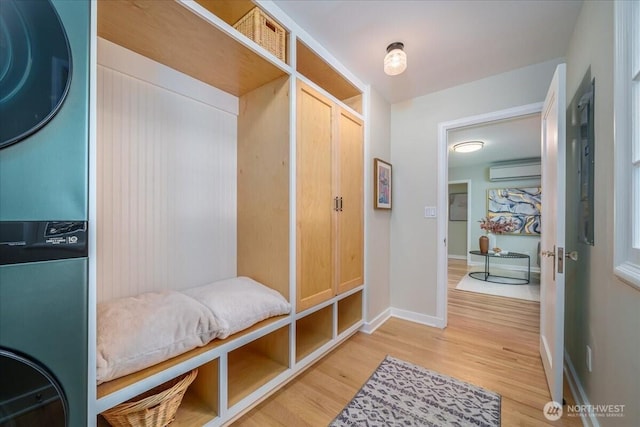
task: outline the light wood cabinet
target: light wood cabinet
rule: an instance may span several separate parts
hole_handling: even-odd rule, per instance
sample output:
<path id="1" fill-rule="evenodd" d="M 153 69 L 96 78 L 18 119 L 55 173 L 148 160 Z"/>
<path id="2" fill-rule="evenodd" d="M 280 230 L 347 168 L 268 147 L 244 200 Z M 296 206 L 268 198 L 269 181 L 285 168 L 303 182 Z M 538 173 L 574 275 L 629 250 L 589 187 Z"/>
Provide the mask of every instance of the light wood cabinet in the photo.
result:
<path id="1" fill-rule="evenodd" d="M 336 193 L 339 198 L 339 210 L 337 214 L 337 295 L 363 284 L 363 245 L 364 239 L 363 228 L 363 126 L 362 121 L 346 111 L 340 108 L 337 115 L 338 121 L 338 139 L 337 143 L 338 161 L 338 179 Z"/>
<path id="2" fill-rule="evenodd" d="M 363 283 L 363 166 L 362 161 L 363 139 L 363 125 L 359 118 L 343 109 L 330 99 L 303 83 L 299 81 L 297 95 L 297 303 L 297 312 L 304 310 Z"/>
<path id="3" fill-rule="evenodd" d="M 231 26 L 255 5 L 251 0 L 198 0 L 194 1 L 108 0 L 97 2 L 97 33 L 102 38 L 176 70 L 238 98 L 237 133 L 237 273 L 257 279 L 290 300 L 296 313 L 267 319 L 224 340 L 217 340 L 142 370 L 98 386 L 91 416 L 102 426 L 106 424 L 99 413 L 196 367 L 200 373 L 188 390 L 176 417 L 175 425 L 225 425 L 292 378 L 362 326 L 363 281 L 363 92 L 298 35 L 295 28 L 286 36 L 295 60 L 293 64 L 273 58 L 266 50 L 240 34 Z M 295 224 L 295 263 L 291 262 L 291 232 Z M 290 204 L 290 191 L 295 191 L 295 210 Z M 296 120 L 295 148 L 290 130 Z M 292 98 L 293 82 L 297 81 L 296 102 Z M 289 282 L 294 273 L 296 284 Z"/>

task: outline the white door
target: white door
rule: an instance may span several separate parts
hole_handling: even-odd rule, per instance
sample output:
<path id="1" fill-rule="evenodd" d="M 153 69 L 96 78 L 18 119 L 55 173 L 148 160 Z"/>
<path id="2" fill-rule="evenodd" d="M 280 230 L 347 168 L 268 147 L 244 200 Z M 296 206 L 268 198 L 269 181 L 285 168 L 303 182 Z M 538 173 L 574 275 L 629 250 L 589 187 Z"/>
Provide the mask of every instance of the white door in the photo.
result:
<path id="1" fill-rule="evenodd" d="M 565 235 L 565 151 L 566 84 L 565 80 L 566 68 L 565 64 L 560 64 L 556 69 L 544 103 L 541 126 L 542 162 L 542 210 L 541 260 L 540 341 L 540 352 L 552 400 L 562 405 L 563 393 L 564 315 L 565 293 L 564 259 Z"/>

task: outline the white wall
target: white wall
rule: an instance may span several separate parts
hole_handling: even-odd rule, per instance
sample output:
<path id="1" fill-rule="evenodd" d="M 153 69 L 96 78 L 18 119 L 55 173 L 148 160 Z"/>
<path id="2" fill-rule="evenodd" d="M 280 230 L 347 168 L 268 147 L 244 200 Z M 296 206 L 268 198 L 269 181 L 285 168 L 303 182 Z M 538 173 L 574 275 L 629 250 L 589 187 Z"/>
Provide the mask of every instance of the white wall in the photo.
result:
<path id="1" fill-rule="evenodd" d="M 578 263 L 567 263 L 565 334 L 565 346 L 587 398 L 591 404 L 624 404 L 624 418 L 601 417 L 596 420 L 603 426 L 625 426 L 640 425 L 640 304 L 640 293 L 616 278 L 613 273 L 614 170 L 613 91 L 613 2 L 585 2 L 575 28 L 567 55 L 567 99 L 571 101 L 589 65 L 595 84 L 595 246 L 579 244 L 574 227 L 568 227 L 567 250 L 577 250 L 581 256 Z M 586 344 L 593 349 L 593 372 L 588 372 L 585 361 Z M 567 225 L 575 220 L 575 201 L 567 206 Z M 576 173 L 576 169 L 570 162 L 569 173 Z M 575 177 L 568 175 L 567 182 L 576 181 Z M 573 151 L 569 144 L 568 153 Z"/>
<path id="2" fill-rule="evenodd" d="M 392 211 L 373 209 L 373 158 L 380 158 L 390 162 L 390 106 L 375 90 L 370 91 L 370 115 L 368 121 L 370 127 L 368 152 L 365 166 L 365 189 L 366 241 L 366 251 L 367 261 L 366 270 L 367 292 L 367 317 L 365 321 L 370 322 L 390 307 L 390 222 Z"/>
<path id="3" fill-rule="evenodd" d="M 561 60 L 555 60 L 533 65 L 392 105 L 391 110 L 391 158 L 394 168 L 394 206 L 391 221 L 391 296 L 392 307 L 429 316 L 436 316 L 436 278 L 437 250 L 446 250 L 443 243 L 436 240 L 436 220 L 424 218 L 424 206 L 435 206 L 437 195 L 437 130 L 438 123 L 543 101 L 556 66 Z"/>
<path id="4" fill-rule="evenodd" d="M 182 289 L 236 275 L 236 160 L 237 116 L 216 107 L 218 103 L 233 110 L 234 99 L 186 76 L 108 42 L 101 40 L 99 47 L 97 110 L 98 123 L 97 130 L 98 157 L 97 174 L 97 296 L 100 301 L 162 289 Z M 195 88 L 188 96 L 175 90 Z M 174 84 L 187 78 L 188 84 Z"/>
<path id="5" fill-rule="evenodd" d="M 469 202 L 469 208 L 471 221 L 470 250 L 479 250 L 478 238 L 486 233 L 480 229 L 479 219 L 487 216 L 487 190 L 498 188 L 517 188 L 540 187 L 540 179 L 528 180 L 519 180 L 496 182 L 489 181 L 488 165 L 475 165 L 477 166 L 453 168 L 449 169 L 449 180 L 457 180 L 470 179 L 472 198 Z M 523 253 L 530 256 L 532 270 L 536 271 L 537 245 L 540 240 L 539 236 L 503 234 L 496 236 L 498 247 L 505 250 Z M 492 259 L 490 264 L 495 265 L 509 266 L 518 269 L 526 269 L 526 260 L 510 259 Z M 472 255 L 471 262 L 475 264 L 484 264 L 484 258 Z"/>

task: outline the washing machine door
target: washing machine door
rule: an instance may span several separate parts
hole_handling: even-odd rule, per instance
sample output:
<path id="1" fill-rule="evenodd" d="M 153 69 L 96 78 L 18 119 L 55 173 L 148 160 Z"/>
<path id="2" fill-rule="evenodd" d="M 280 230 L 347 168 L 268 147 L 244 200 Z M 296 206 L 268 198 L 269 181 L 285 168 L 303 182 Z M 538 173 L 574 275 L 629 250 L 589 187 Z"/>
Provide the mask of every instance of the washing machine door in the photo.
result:
<path id="1" fill-rule="evenodd" d="M 0 129 L 0 149 L 19 141 L 37 131 L 49 121 L 60 108 L 69 89 L 71 77 L 71 51 L 65 30 L 55 9 L 49 0 L 0 0 L 0 115 L 2 122 Z"/>
<path id="2" fill-rule="evenodd" d="M 0 348 L 0 427 L 32 427 L 36 426 L 65 427 L 67 423 L 67 403 L 62 389 L 54 378 L 47 372 L 46 368 L 41 366 L 36 362 L 22 355 Z"/>

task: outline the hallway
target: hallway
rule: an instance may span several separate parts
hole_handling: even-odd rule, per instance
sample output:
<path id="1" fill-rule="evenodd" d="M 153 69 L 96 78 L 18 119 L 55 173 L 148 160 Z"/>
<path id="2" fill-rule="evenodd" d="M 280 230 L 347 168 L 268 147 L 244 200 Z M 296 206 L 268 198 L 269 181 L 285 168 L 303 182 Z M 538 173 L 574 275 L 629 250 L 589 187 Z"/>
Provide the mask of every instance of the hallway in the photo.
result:
<path id="1" fill-rule="evenodd" d="M 532 426 L 545 425 L 582 426 L 579 418 L 564 417 L 561 421 L 551 423 L 544 418 L 542 408 L 549 399 L 547 387 L 538 351 L 539 303 L 485 295 L 451 289 L 466 272 L 465 261 L 455 261 L 449 267 L 449 326 L 442 330 L 394 318 L 390 319 L 371 335 L 359 332 L 236 422 L 235 426 L 325 426 L 336 416 L 355 394 L 387 354 L 427 368 L 494 391 L 502 395 L 502 426 Z M 574 402 L 565 386 L 566 399 L 570 403 Z"/>

